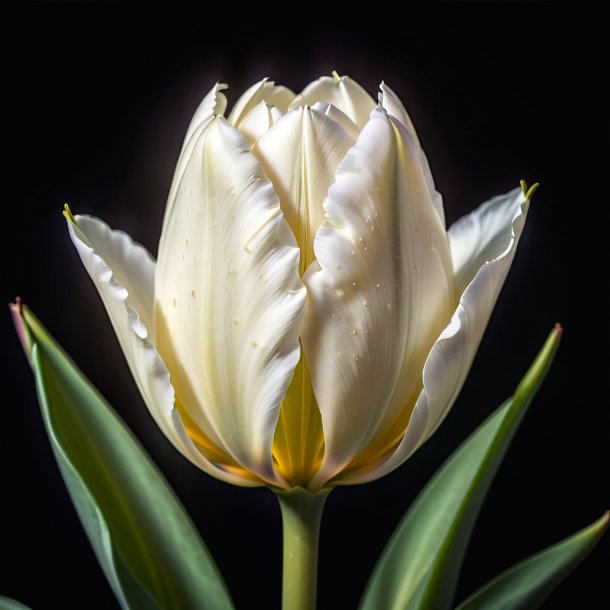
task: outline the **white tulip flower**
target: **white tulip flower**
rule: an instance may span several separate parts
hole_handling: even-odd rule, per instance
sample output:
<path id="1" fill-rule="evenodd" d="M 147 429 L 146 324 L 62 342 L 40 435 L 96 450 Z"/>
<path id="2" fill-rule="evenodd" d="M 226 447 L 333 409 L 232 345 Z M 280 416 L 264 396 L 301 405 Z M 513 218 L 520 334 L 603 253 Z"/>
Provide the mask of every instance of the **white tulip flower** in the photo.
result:
<path id="1" fill-rule="evenodd" d="M 143 247 L 94 217 L 66 214 L 71 237 L 103 301 L 140 392 L 155 421 L 177 449 L 202 470 L 229 483 L 247 486 L 267 485 L 277 491 L 304 488 L 310 492 L 377 479 L 401 465 L 440 425 L 460 391 L 512 262 L 527 214 L 532 189 L 522 187 L 488 201 L 446 230 L 442 202 L 410 118 L 395 93 L 382 83 L 378 103 L 352 79 L 335 74 L 310 83 L 299 96 L 265 79 L 243 93 L 226 119 L 225 85 L 217 84 L 202 101 L 187 131 L 170 191 L 156 261 Z"/>

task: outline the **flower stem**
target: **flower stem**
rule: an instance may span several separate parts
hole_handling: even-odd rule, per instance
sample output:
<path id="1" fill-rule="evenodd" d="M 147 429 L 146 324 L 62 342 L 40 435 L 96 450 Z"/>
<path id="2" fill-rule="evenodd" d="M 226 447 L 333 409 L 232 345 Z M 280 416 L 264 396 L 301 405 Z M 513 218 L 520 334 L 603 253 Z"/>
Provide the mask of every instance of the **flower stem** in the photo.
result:
<path id="1" fill-rule="evenodd" d="M 315 610 L 316 605 L 318 545 L 321 517 L 324 504 L 330 490 L 326 490 L 314 494 L 299 487 L 287 492 L 278 492 L 277 496 L 280 504 L 283 524 L 283 571 L 282 610 Z"/>

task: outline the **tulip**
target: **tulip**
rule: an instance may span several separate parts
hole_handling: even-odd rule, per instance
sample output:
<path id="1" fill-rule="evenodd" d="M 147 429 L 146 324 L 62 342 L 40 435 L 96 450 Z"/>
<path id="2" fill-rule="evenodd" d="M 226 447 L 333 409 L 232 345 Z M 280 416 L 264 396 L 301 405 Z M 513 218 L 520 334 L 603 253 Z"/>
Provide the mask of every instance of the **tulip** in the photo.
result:
<path id="1" fill-rule="evenodd" d="M 320 500 L 331 487 L 375 480 L 399 466 L 435 431 L 452 405 L 464 381 L 515 254 L 534 188 L 522 187 L 488 201 L 446 230 L 442 203 L 411 120 L 396 94 L 382 82 L 378 103 L 354 80 L 334 74 L 311 83 L 298 95 L 265 79 L 244 92 L 226 119 L 226 85 L 217 84 L 202 101 L 188 127 L 171 186 L 156 261 L 143 247 L 94 217 L 66 214 L 71 237 L 104 303 L 139 390 L 156 423 L 174 446 L 196 466 L 225 482 L 247 486 L 267 485 L 282 496 L 285 521 L 319 522 Z M 284 588 L 299 588 L 299 578 L 312 581 L 311 566 L 300 565 Z M 307 543 L 315 556 L 315 535 Z M 312 600 L 293 607 L 312 607 Z"/>

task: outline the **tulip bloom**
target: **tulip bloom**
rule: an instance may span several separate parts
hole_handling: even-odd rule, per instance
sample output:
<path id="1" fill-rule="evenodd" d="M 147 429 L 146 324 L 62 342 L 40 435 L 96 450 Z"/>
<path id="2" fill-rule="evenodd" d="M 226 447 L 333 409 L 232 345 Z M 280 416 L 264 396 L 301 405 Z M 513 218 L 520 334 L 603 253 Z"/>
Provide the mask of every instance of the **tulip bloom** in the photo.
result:
<path id="1" fill-rule="evenodd" d="M 446 230 L 442 202 L 410 118 L 396 95 L 382 83 L 378 103 L 353 80 L 334 74 L 309 84 L 299 96 L 265 79 L 246 91 L 225 119 L 225 85 L 216 85 L 200 104 L 187 131 L 170 191 L 156 262 L 144 248 L 96 218 L 67 214 L 70 236 L 102 298 L 138 387 L 155 421 L 175 447 L 202 470 L 224 481 L 245 486 L 267 485 L 279 491 L 300 487 L 315 492 L 341 484 L 361 483 L 379 478 L 404 462 L 437 429 L 460 391 L 516 251 L 533 189 L 519 188 L 490 200 Z"/>

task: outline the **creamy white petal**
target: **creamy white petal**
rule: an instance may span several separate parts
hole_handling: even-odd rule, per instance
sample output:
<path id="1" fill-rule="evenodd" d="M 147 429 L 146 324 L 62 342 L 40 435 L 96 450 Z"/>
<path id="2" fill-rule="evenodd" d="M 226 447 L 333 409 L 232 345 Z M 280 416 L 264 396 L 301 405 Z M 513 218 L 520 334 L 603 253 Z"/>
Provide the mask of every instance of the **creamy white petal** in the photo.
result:
<path id="1" fill-rule="evenodd" d="M 276 86 L 274 82 L 266 78 L 256 83 L 244 92 L 237 101 L 231 111 L 227 120 L 233 126 L 240 128 L 241 122 L 252 109 L 263 101 L 271 106 L 276 106 L 283 112 L 287 111 L 290 104 L 295 97 L 295 93 L 286 87 L 282 86 Z"/>
<path id="2" fill-rule="evenodd" d="M 158 347 L 171 373 L 177 395 L 195 423 L 202 430 L 212 430 L 224 448 L 240 464 L 270 483 L 279 484 L 273 469 L 271 448 L 280 405 L 300 355 L 299 336 L 306 294 L 298 273 L 299 251 L 281 212 L 278 199 L 243 135 L 219 116 L 211 121 L 199 137 L 185 171 L 158 259 L 155 288 L 155 335 Z"/>
<path id="3" fill-rule="evenodd" d="M 502 256 L 511 242 L 515 219 L 520 217 L 519 209 L 525 199 L 521 188 L 517 188 L 512 191 L 503 195 L 497 196 L 486 202 L 470 213 L 462 217 L 451 226 L 448 232 L 453 264 L 456 294 L 460 295 L 472 280 L 483 265 L 488 262 Z"/>
<path id="4" fill-rule="evenodd" d="M 266 175 L 271 181 L 279 197 L 282 209 L 301 249 L 300 271 L 304 271 L 314 259 L 313 242 L 315 234 L 325 218 L 323 202 L 334 179 L 337 168 L 354 141 L 341 125 L 325 115 L 309 107 L 290 110 L 260 138 L 253 148 L 253 152 L 261 162 Z"/>
<path id="5" fill-rule="evenodd" d="M 443 331 L 430 352 L 423 370 L 423 389 L 416 403 L 406 434 L 393 455 L 376 469 L 345 479 L 346 483 L 361 483 L 379 478 L 399 466 L 436 430 L 453 404 L 465 380 L 498 297 L 515 255 L 516 250 L 525 222 L 529 205 L 521 189 L 516 189 L 506 194 L 490 200 L 452 226 L 449 232 L 452 253 L 460 262 L 456 269 L 467 284 L 449 324 Z M 465 265 L 463 256 L 467 249 L 470 253 L 470 265 Z M 469 278 L 465 271 L 466 267 L 473 272 Z"/>
<path id="6" fill-rule="evenodd" d="M 76 225 L 68 221 L 70 235 L 83 263 L 102 299 L 128 364 L 146 405 L 158 426 L 174 446 L 195 465 L 213 476 L 230 483 L 249 486 L 258 483 L 238 477 L 206 460 L 192 443 L 174 406 L 174 392 L 166 367 L 149 337 L 148 329 L 152 327 L 155 262 L 146 249 L 134 242 L 123 232 L 113 231 L 99 219 L 87 216 L 75 216 Z"/>
<path id="7" fill-rule="evenodd" d="M 284 114 L 277 106 L 271 106 L 263 101 L 250 110 L 240 122 L 239 129 L 249 142 L 251 146 Z"/>
<path id="8" fill-rule="evenodd" d="M 428 162 L 420 143 L 414 126 L 405 108 L 400 99 L 392 89 L 383 82 L 380 86 L 379 102 L 386 109 L 388 113 L 396 118 L 402 123 L 412 136 L 419 148 L 418 153 L 430 195 L 444 225 L 445 221 L 442 196 L 435 188 L 434 182 Z"/>
<path id="9" fill-rule="evenodd" d="M 327 116 L 341 126 L 351 137 L 355 141 L 358 137 L 360 131 L 356 124 L 343 112 L 331 104 L 327 103 L 317 102 L 312 106 L 312 109 Z"/>
<path id="10" fill-rule="evenodd" d="M 372 440 L 389 428 L 406 408 L 412 395 L 419 390 L 421 368 L 432 345 L 450 316 L 453 297 L 450 256 L 446 233 L 431 201 L 417 154 L 417 146 L 403 126 L 378 106 L 372 113 L 357 142 L 340 165 L 324 206 L 328 218 L 316 235 L 315 248 L 318 263 L 311 266 L 304 279 L 309 291 L 302 341 L 322 419 L 325 442 L 324 460 L 312 484 L 312 488 L 321 487 L 364 451 Z"/>
<path id="11" fill-rule="evenodd" d="M 331 77 L 324 76 L 306 86 L 304 90 L 293 100 L 289 107 L 294 108 L 307 105 L 312 106 L 318 102 L 332 104 L 344 113 L 362 130 L 376 104 L 372 97 L 355 81 L 346 76 L 339 77 L 335 75 Z"/>
<path id="12" fill-rule="evenodd" d="M 176 198 L 176 193 L 184 171 L 192 153 L 196 141 L 200 133 L 214 116 L 224 114 L 227 104 L 226 96 L 221 92 L 229 87 L 225 84 L 217 83 L 204 98 L 196 110 L 187 130 L 178 159 L 168 197 L 168 201 L 164 216 L 162 230 L 162 236 L 166 231 L 166 223 L 172 212 L 173 205 Z"/>

